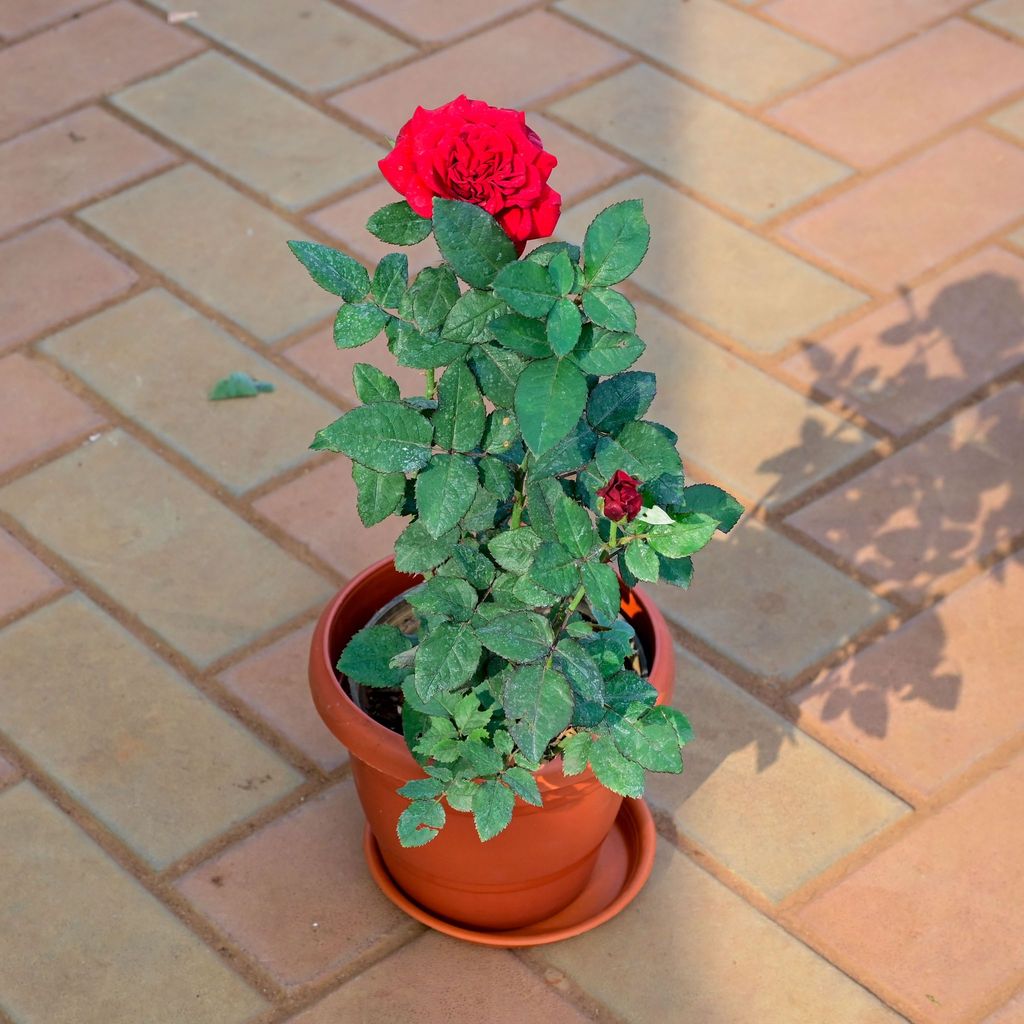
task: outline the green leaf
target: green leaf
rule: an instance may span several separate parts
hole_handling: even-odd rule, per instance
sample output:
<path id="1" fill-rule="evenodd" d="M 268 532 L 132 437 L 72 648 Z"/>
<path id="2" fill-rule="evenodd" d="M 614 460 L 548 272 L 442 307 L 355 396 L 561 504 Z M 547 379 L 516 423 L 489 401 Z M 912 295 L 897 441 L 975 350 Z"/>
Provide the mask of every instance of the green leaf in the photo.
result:
<path id="1" fill-rule="evenodd" d="M 472 811 L 472 805 L 478 786 L 473 779 L 456 779 L 448 785 L 445 795 L 449 805 L 453 810 L 467 812 Z"/>
<path id="2" fill-rule="evenodd" d="M 590 325 L 584 325 L 580 341 L 569 358 L 585 373 L 600 376 L 606 376 L 623 371 L 635 363 L 645 350 L 645 343 L 632 333 L 621 333 Z"/>
<path id="3" fill-rule="evenodd" d="M 495 459 L 481 459 L 479 465 L 481 476 L 481 483 L 486 490 L 503 501 L 511 500 L 514 490 L 514 485 L 511 473 L 507 465 L 502 461 Z"/>
<path id="4" fill-rule="evenodd" d="M 521 767 L 512 767 L 502 772 L 502 778 L 516 794 L 527 803 L 536 806 L 543 806 L 543 800 L 534 774 Z"/>
<path id="5" fill-rule="evenodd" d="M 425 335 L 410 324 L 393 318 L 387 326 L 390 349 L 401 365 L 416 369 L 430 369 L 448 365 L 462 358 L 468 350 L 468 345 L 444 341 L 438 337 Z"/>
<path id="6" fill-rule="evenodd" d="M 611 285 L 625 279 L 639 266 L 647 251 L 650 240 L 650 230 L 644 214 L 642 200 L 632 199 L 610 206 L 597 215 L 586 231 L 583 248 L 585 281 L 591 286 Z"/>
<path id="7" fill-rule="evenodd" d="M 493 290 L 514 310 L 528 317 L 541 318 L 546 317 L 559 295 L 546 269 L 533 262 L 519 261 L 504 266 L 494 279 Z"/>
<path id="8" fill-rule="evenodd" d="M 424 757 L 451 764 L 458 760 L 461 754 L 462 742 L 458 739 L 455 727 L 445 713 L 446 717 L 434 716 L 429 717 L 429 727 L 416 745 L 415 752 Z"/>
<path id="9" fill-rule="evenodd" d="M 557 540 L 558 535 L 555 523 L 555 513 L 562 500 L 567 497 L 559 481 L 549 478 L 536 478 L 529 473 L 526 484 L 527 506 L 531 526 L 542 539 Z"/>
<path id="10" fill-rule="evenodd" d="M 563 249 L 553 255 L 548 265 L 549 275 L 554 286 L 559 295 L 565 296 L 570 293 L 576 280 L 576 270 L 567 250 Z"/>
<path id="11" fill-rule="evenodd" d="M 532 608 L 543 608 L 551 606 L 555 601 L 555 597 L 550 593 L 532 581 L 529 577 L 524 575 L 517 580 L 512 589 L 513 596 L 522 604 Z"/>
<path id="12" fill-rule="evenodd" d="M 375 625 L 366 627 L 355 634 L 345 647 L 337 664 L 337 669 L 353 681 L 367 686 L 386 687 L 400 686 L 405 672 L 390 667 L 390 662 L 393 657 L 413 647 L 412 641 L 392 625 Z"/>
<path id="13" fill-rule="evenodd" d="M 562 500 L 556 502 L 554 510 L 554 522 L 556 534 L 559 542 L 571 555 L 580 558 L 590 554 L 600 541 L 590 515 L 587 510 L 570 498 L 563 494 Z"/>
<path id="14" fill-rule="evenodd" d="M 452 554 L 452 558 L 438 570 L 444 574 L 458 576 L 465 579 L 478 590 L 485 590 L 493 582 L 495 571 L 494 563 L 480 552 L 475 542 L 466 541 L 457 545 Z"/>
<path id="15" fill-rule="evenodd" d="M 616 332 L 633 332 L 636 327 L 636 311 L 632 304 L 624 295 L 607 288 L 594 288 L 583 293 L 583 309 L 587 316 L 598 326 Z"/>
<path id="16" fill-rule="evenodd" d="M 399 536 L 395 543 L 395 566 L 398 571 L 408 573 L 423 573 L 435 568 L 451 556 L 458 541 L 458 534 L 455 529 L 437 539 L 433 538 L 422 523 L 417 520 L 409 525 Z"/>
<path id="17" fill-rule="evenodd" d="M 594 702 L 604 702 L 604 683 L 600 668 L 593 658 L 577 640 L 564 638 L 557 643 L 555 664 L 566 676 L 574 693 L 582 700 Z"/>
<path id="18" fill-rule="evenodd" d="M 464 735 L 485 726 L 490 722 L 493 712 L 492 708 L 484 709 L 481 705 L 479 699 L 474 692 L 461 697 L 454 708 L 453 715 L 457 728 Z M 479 771 L 486 773 L 495 772 L 501 769 L 500 757 L 497 763 L 497 767 L 484 769 L 478 767 Z M 489 752 L 487 756 L 491 757 L 494 753 L 493 748 L 487 748 Z"/>
<path id="19" fill-rule="evenodd" d="M 597 442 L 597 436 L 590 427 L 585 418 L 581 418 L 574 428 L 562 439 L 533 461 L 530 467 L 530 473 L 536 476 L 551 476 L 574 472 L 581 469 L 592 460 Z"/>
<path id="20" fill-rule="evenodd" d="M 659 562 L 660 578 L 662 582 L 674 585 L 682 589 L 687 589 L 691 585 L 693 574 L 692 558 L 670 559 L 659 554 Z"/>
<path id="21" fill-rule="evenodd" d="M 657 690 L 646 680 L 632 671 L 622 670 L 605 679 L 605 701 L 609 707 L 621 713 L 638 703 L 643 703 L 653 706 L 658 696 Z"/>
<path id="22" fill-rule="evenodd" d="M 570 724 L 572 709 L 572 700 L 568 682 L 558 670 L 542 665 L 531 665 L 514 670 L 508 678 L 502 694 L 502 703 L 508 718 L 514 721 L 510 731 L 517 744 L 527 757 L 535 761 L 540 761 L 549 742 Z"/>
<path id="23" fill-rule="evenodd" d="M 398 402 L 380 402 L 355 408 L 317 433 L 311 447 L 315 450 L 330 450 L 344 453 L 355 461 L 380 472 L 412 472 L 423 468 L 430 459 L 432 443 L 432 429 L 430 423 L 419 413 Z"/>
<path id="24" fill-rule="evenodd" d="M 621 597 L 618 577 L 610 565 L 598 562 L 586 562 L 582 568 L 582 576 L 588 602 L 594 616 L 599 624 L 608 626 L 619 618 Z"/>
<path id="25" fill-rule="evenodd" d="M 580 775 L 586 768 L 589 761 L 592 738 L 590 732 L 582 731 L 565 738 L 560 745 L 563 759 L 563 775 L 568 776 Z"/>
<path id="26" fill-rule="evenodd" d="M 509 237 L 493 218 L 478 206 L 464 202 L 435 198 L 433 204 L 433 230 L 441 254 L 457 275 L 473 287 L 484 288 L 490 285 L 501 268 L 517 259 L 515 246 Z"/>
<path id="27" fill-rule="evenodd" d="M 468 621 L 472 616 L 478 602 L 477 592 L 464 580 L 458 578 L 435 576 L 411 592 L 407 598 L 410 604 L 420 613 L 427 616 L 439 616 L 459 621 Z"/>
<path id="28" fill-rule="evenodd" d="M 401 509 L 404 503 L 406 488 L 406 479 L 403 473 L 380 473 L 353 461 L 352 468 L 352 476 L 357 488 L 357 512 L 364 526 L 370 527 L 379 523 Z"/>
<path id="29" fill-rule="evenodd" d="M 215 383 L 209 393 L 208 398 L 215 401 L 244 397 L 251 397 L 263 393 L 273 392 L 275 389 L 272 383 L 257 380 L 245 372 L 237 371 Z"/>
<path id="30" fill-rule="evenodd" d="M 727 533 L 736 525 L 744 510 L 742 505 L 732 496 L 720 488 L 709 484 L 696 484 L 685 488 L 683 492 L 685 507 L 688 512 L 704 513 L 717 521 L 722 532 Z"/>
<path id="31" fill-rule="evenodd" d="M 510 457 L 518 444 L 521 448 L 518 422 L 514 414 L 508 409 L 499 408 L 488 414 L 483 441 L 483 450 L 489 454 Z"/>
<path id="32" fill-rule="evenodd" d="M 467 533 L 480 533 L 491 530 L 497 523 L 499 518 L 499 508 L 503 500 L 482 485 L 478 490 L 469 509 L 462 518 L 462 530 Z M 492 466 L 498 469 L 504 469 L 504 464 L 496 460 L 482 460 L 480 465 L 481 473 L 485 483 L 488 475 L 494 475 L 495 470 L 487 467 Z"/>
<path id="33" fill-rule="evenodd" d="M 514 663 L 523 663 L 535 661 L 547 656 L 553 642 L 552 625 L 542 616 L 532 611 L 521 611 L 506 614 L 489 624 L 478 629 L 477 634 L 485 648 Z"/>
<path id="34" fill-rule="evenodd" d="M 508 314 L 490 322 L 490 328 L 498 342 L 503 346 L 531 358 L 542 358 L 551 354 L 551 349 L 547 339 L 546 328 L 543 322 L 517 314 Z"/>
<path id="35" fill-rule="evenodd" d="M 479 476 L 476 465 L 469 456 L 454 454 L 437 454 L 431 459 L 429 466 L 417 476 L 415 484 L 415 496 L 420 520 L 432 537 L 439 538 L 455 526 L 472 504 L 478 486 Z"/>
<path id="36" fill-rule="evenodd" d="M 487 745 L 479 739 L 471 738 L 462 744 L 462 764 L 466 766 L 477 776 L 487 776 L 499 774 L 504 766 L 503 757 L 492 747 Z M 460 726 L 460 731 L 464 734 L 469 730 Z M 475 697 L 470 693 L 469 698 L 475 701 Z"/>
<path id="37" fill-rule="evenodd" d="M 592 743 L 589 754 L 589 762 L 599 781 L 610 790 L 625 797 L 640 798 L 644 790 L 644 771 L 641 765 L 627 759 L 620 753 L 611 737 L 603 733 Z"/>
<path id="38" fill-rule="evenodd" d="M 706 545 L 710 540 L 718 526 L 718 521 L 703 513 L 693 512 L 676 516 L 676 522 L 670 525 L 653 526 L 648 528 L 649 541 L 652 548 L 659 553 L 669 558 L 682 558 L 694 554 Z"/>
<path id="39" fill-rule="evenodd" d="M 402 846 L 407 848 L 422 846 L 434 839 L 445 824 L 446 816 L 443 805 L 433 800 L 414 800 L 399 817 L 397 824 L 397 834 Z"/>
<path id="40" fill-rule="evenodd" d="M 566 360 L 548 358 L 529 364 L 520 376 L 516 388 L 514 406 L 524 440 L 534 454 L 540 455 L 563 439 L 577 423 L 586 404 L 588 392 L 586 379 L 576 367 Z"/>
<path id="41" fill-rule="evenodd" d="M 432 800 L 443 792 L 444 786 L 442 782 L 435 778 L 430 777 L 410 780 L 396 792 L 409 800 Z"/>
<path id="42" fill-rule="evenodd" d="M 428 332 L 435 330 L 444 322 L 460 297 L 460 291 L 457 279 L 451 269 L 443 267 L 426 267 L 420 272 L 406 294 L 413 316 L 421 330 Z"/>
<path id="43" fill-rule="evenodd" d="M 687 717 L 679 710 L 669 705 L 660 705 L 651 709 L 645 717 L 652 721 L 662 721 L 670 724 L 675 732 L 678 745 L 681 747 L 692 741 L 694 737 L 692 727 Z"/>
<path id="44" fill-rule="evenodd" d="M 532 563 L 533 556 L 542 541 L 528 525 L 498 533 L 488 542 L 488 550 L 491 556 L 501 567 L 514 574 L 521 575 L 527 571 Z"/>
<path id="45" fill-rule="evenodd" d="M 400 400 L 400 389 L 398 383 L 392 378 L 370 364 L 364 363 L 356 363 L 353 368 L 352 378 L 356 393 L 362 403 L 369 404 L 385 401 L 396 402 Z"/>
<path id="46" fill-rule="evenodd" d="M 674 728 L 659 716 L 650 719 L 645 715 L 638 720 L 612 714 L 608 718 L 614 743 L 623 756 L 651 771 L 675 773 L 681 772 L 683 767 L 678 742 Z"/>
<path id="47" fill-rule="evenodd" d="M 389 320 L 389 314 L 379 308 L 376 304 L 370 303 L 344 305 L 339 309 L 334 322 L 333 335 L 336 346 L 340 349 L 345 349 L 359 347 L 373 340 L 385 327 Z"/>
<path id="48" fill-rule="evenodd" d="M 438 407 L 432 418 L 435 434 L 435 443 L 442 448 L 463 452 L 472 451 L 478 446 L 483 436 L 486 414 L 484 402 L 472 373 L 465 363 L 457 362 L 448 367 L 438 385 L 437 395 Z"/>
<path id="49" fill-rule="evenodd" d="M 560 357 L 571 353 L 579 340 L 582 326 L 581 314 L 574 302 L 565 298 L 558 298 L 554 304 L 548 316 L 546 329 L 547 339 L 554 354 Z"/>
<path id="50" fill-rule="evenodd" d="M 397 308 L 407 288 L 409 271 L 408 258 L 404 253 L 390 253 L 382 258 L 378 264 L 373 278 L 372 293 L 376 302 L 381 306 L 393 309 Z"/>
<path id="51" fill-rule="evenodd" d="M 430 234 L 432 226 L 430 219 L 421 217 L 413 211 L 408 202 L 403 200 L 384 206 L 371 215 L 366 226 L 371 233 L 386 243 L 406 246 L 415 244 L 423 240 Z"/>
<path id="52" fill-rule="evenodd" d="M 587 418 L 594 428 L 605 433 L 617 434 L 628 422 L 640 419 L 651 405 L 656 393 L 656 379 L 654 374 L 642 371 L 633 371 L 619 374 L 601 382 L 591 391 L 587 406 Z"/>
<path id="53" fill-rule="evenodd" d="M 574 593 L 580 584 L 580 571 L 575 562 L 575 556 L 560 544 L 553 541 L 544 541 L 538 549 L 534 557 L 534 561 L 528 575 L 532 581 L 555 595 L 567 597 Z"/>
<path id="54" fill-rule="evenodd" d="M 481 841 L 486 841 L 498 835 L 509 825 L 512 819 L 515 798 L 512 790 L 501 783 L 493 780 L 486 780 L 477 787 L 472 806 L 476 830 Z"/>
<path id="55" fill-rule="evenodd" d="M 549 266 L 554 257 L 563 252 L 567 253 L 573 265 L 579 262 L 580 250 L 578 246 L 566 242 L 554 241 L 542 244 L 528 253 L 523 257 L 525 261 L 534 262 L 545 267 Z"/>
<path id="56" fill-rule="evenodd" d="M 492 324 L 495 320 L 508 312 L 508 307 L 504 302 L 490 291 L 470 290 L 460 297 L 449 313 L 441 332 L 443 338 L 450 341 L 476 344 L 490 340 L 493 336 Z"/>
<path id="57" fill-rule="evenodd" d="M 485 344 L 475 346 L 469 356 L 469 363 L 485 395 L 497 406 L 501 408 L 510 407 L 514 401 L 516 384 L 527 363 L 521 356 L 494 345 Z"/>
<path id="58" fill-rule="evenodd" d="M 658 582 L 660 569 L 658 555 L 646 542 L 635 540 L 628 544 L 625 550 L 625 562 L 630 572 L 639 580 L 647 582 Z"/>
<path id="59" fill-rule="evenodd" d="M 370 289 L 370 281 L 366 269 L 352 257 L 319 243 L 304 241 L 289 241 L 288 245 L 294 255 L 305 267 L 314 281 L 322 288 L 331 293 L 340 296 L 347 302 L 354 302 L 363 298 Z"/>
<path id="60" fill-rule="evenodd" d="M 681 471 L 681 460 L 673 443 L 653 424 L 643 421 L 635 421 L 626 424 L 616 438 L 602 437 L 598 445 L 596 459 L 599 470 L 609 479 L 620 468 L 642 481 L 652 480 L 665 473 L 677 473 Z"/>
<path id="61" fill-rule="evenodd" d="M 470 625 L 466 623 L 452 624 L 444 623 L 435 627 L 421 642 L 417 653 L 414 679 L 416 691 L 422 700 L 429 700 L 437 694 L 453 690 L 465 683 L 475 673 L 482 651 L 481 645 Z"/>

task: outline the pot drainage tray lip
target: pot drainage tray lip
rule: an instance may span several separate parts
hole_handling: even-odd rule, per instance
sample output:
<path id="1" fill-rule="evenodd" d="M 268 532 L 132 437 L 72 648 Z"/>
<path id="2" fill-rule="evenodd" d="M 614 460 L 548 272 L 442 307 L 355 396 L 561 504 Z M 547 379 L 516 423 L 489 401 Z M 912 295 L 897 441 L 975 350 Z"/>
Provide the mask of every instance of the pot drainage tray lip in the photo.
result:
<path id="1" fill-rule="evenodd" d="M 397 906 L 413 918 L 438 931 L 469 942 L 496 947 L 525 947 L 552 943 L 584 933 L 614 917 L 632 901 L 646 882 L 652 870 L 656 844 L 656 833 L 652 814 L 645 801 L 626 798 L 623 803 L 610 833 L 602 845 L 594 871 L 588 884 L 575 900 L 559 912 L 537 923 L 513 930 L 495 931 L 466 927 L 437 916 L 410 899 L 397 885 L 388 872 L 369 826 L 364 831 L 364 851 L 371 873 L 382 892 Z"/>

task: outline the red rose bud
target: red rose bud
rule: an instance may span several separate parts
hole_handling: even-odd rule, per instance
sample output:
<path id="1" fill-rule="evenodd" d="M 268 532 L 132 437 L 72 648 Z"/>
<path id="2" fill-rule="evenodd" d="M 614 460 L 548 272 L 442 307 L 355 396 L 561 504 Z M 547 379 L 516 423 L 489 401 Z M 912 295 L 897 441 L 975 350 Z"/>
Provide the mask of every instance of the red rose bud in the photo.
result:
<path id="1" fill-rule="evenodd" d="M 604 500 L 603 515 L 612 521 L 619 522 L 623 520 L 632 521 L 642 510 L 642 500 L 639 490 L 641 482 L 622 470 L 618 470 L 605 487 L 598 490 L 597 495 Z"/>
<path id="2" fill-rule="evenodd" d="M 524 112 L 493 107 L 481 101 L 468 100 L 464 95 L 432 111 L 418 107 L 413 116 L 400 130 L 393 150 L 378 163 L 383 175 L 420 216 L 430 218 L 434 196 L 473 203 L 493 215 L 521 252 L 527 240 L 551 236 L 560 215 L 561 196 L 546 183 L 558 160 L 544 149 L 540 138 L 526 125 Z"/>

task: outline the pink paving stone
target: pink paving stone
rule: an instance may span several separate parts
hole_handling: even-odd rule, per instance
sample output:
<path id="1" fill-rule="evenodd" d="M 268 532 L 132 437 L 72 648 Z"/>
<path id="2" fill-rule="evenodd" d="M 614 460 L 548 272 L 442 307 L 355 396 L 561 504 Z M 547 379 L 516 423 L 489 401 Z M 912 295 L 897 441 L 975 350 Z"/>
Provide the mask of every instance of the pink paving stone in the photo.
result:
<path id="1" fill-rule="evenodd" d="M 204 44 L 190 34 L 170 26 L 125 0 L 119 0 L 3 50 L 0 54 L 0 138 L 4 138 L 81 103 L 176 62 L 203 48 Z"/>
<path id="2" fill-rule="evenodd" d="M 40 365 L 15 352 L 0 360 L 0 472 L 36 458 L 50 450 L 102 424 L 103 419 L 97 412 L 62 386 Z"/>
<path id="3" fill-rule="evenodd" d="M 415 934 L 421 928 L 384 898 L 369 875 L 362 853 L 363 817 L 351 782 L 341 783 L 198 867 L 177 884 L 182 893 L 205 916 L 252 955 L 282 986 L 291 987 L 319 980 L 402 938 Z"/>
<path id="4" fill-rule="evenodd" d="M 82 314 L 126 291 L 137 279 L 134 272 L 89 239 L 59 221 L 50 222 L 0 243 L 0 350 L 15 345 L 49 327 L 54 327 Z"/>
<path id="5" fill-rule="evenodd" d="M 254 502 L 255 510 L 305 544 L 318 556 L 345 576 L 351 577 L 372 563 L 393 553 L 394 541 L 406 524 L 405 520 L 392 517 L 369 529 L 363 527 L 356 513 L 356 489 L 351 477 L 351 463 L 344 455 L 334 455 L 331 459 Z"/>
<path id="6" fill-rule="evenodd" d="M 992 247 L 959 264 L 933 280 L 794 355 L 782 365 L 784 370 L 827 394 L 840 397 L 882 427 L 898 435 L 922 423 L 1024 359 L 1024 260 Z"/>
<path id="7" fill-rule="evenodd" d="M 61 589 L 62 584 L 60 579 L 7 532 L 0 528 L 0 620 Z M 3 765 L 0 759 L 0 781 L 3 775 Z M 0 376 L 3 371 L 0 363 Z"/>
<path id="8" fill-rule="evenodd" d="M 774 0 L 759 9 L 783 26 L 792 28 L 840 53 L 850 56 L 858 56 L 874 52 L 964 6 L 964 0 L 859 0 L 855 5 L 848 0 Z"/>
<path id="9" fill-rule="evenodd" d="M 1024 939 L 1024 873 L 1020 869 L 1020 853 L 1024 840 L 1024 815 L 1018 813 L 1024 778 L 1023 755 L 905 834 L 894 845 L 792 915 L 796 923 L 831 960 L 877 993 L 910 1006 L 915 1024 L 955 1024 L 975 1018 L 986 1002 L 1020 976 L 1020 949 Z"/>
<path id="10" fill-rule="evenodd" d="M 812 144 L 834 154 L 854 166 L 872 167 L 1019 90 L 1024 83 L 1024 49 L 976 26 L 955 19 L 783 101 L 768 111 L 770 118 L 807 138 Z"/>
<path id="11" fill-rule="evenodd" d="M 532 0 L 476 0 L 472 3 L 453 3 L 449 0 L 354 0 L 354 5 L 419 40 L 435 42 L 466 34 L 502 16 L 529 5 Z"/>
<path id="12" fill-rule="evenodd" d="M 9 40 L 66 18 L 75 16 L 84 9 L 98 6 L 101 0 L 21 0 L 0 0 L 0 36 Z"/>
<path id="13" fill-rule="evenodd" d="M 816 257 L 832 262 L 883 290 L 911 281 L 923 271 L 1005 226 L 1024 214 L 1024 151 L 972 127 L 859 185 L 790 222 L 783 233 Z"/>
<path id="14" fill-rule="evenodd" d="M 624 161 L 596 147 L 571 131 L 537 113 L 530 113 L 527 123 L 541 136 L 546 150 L 557 156 L 558 164 L 549 178 L 550 185 L 562 194 L 563 204 L 567 205 L 583 194 L 591 192 L 632 169 Z"/>
<path id="15" fill-rule="evenodd" d="M 334 343 L 331 329 L 327 327 L 285 351 L 286 357 L 309 374 L 320 384 L 342 398 L 350 406 L 361 405 L 352 382 L 352 369 L 357 362 L 369 363 L 391 376 L 399 383 L 404 396 L 423 394 L 425 377 L 422 371 L 400 366 L 388 349 L 385 334 L 381 334 L 373 341 L 357 349 L 338 349 Z"/>
<path id="16" fill-rule="evenodd" d="M 822 544 L 878 582 L 886 594 L 895 592 L 914 602 L 932 593 L 948 592 L 970 574 L 973 566 L 1000 545 L 1009 545 L 1024 527 L 1024 412 L 1024 387 L 1015 383 L 989 399 L 962 412 L 949 422 L 788 518 L 788 523 Z"/>
<path id="17" fill-rule="evenodd" d="M 123 185 L 174 162 L 175 157 L 153 142 L 98 108 L 89 108 L 0 144 L 0 165 L 5 168 L 0 184 L 0 233 L 5 233 L 69 207 L 78 205 L 103 192 Z"/>
<path id="18" fill-rule="evenodd" d="M 539 977 L 508 951 L 475 946 L 430 931 L 292 1019 L 287 1024 L 369 1024 L 386 1020 L 401 1024 L 519 1024 L 585 1024 L 589 1019 L 553 992 L 552 985 Z M 398 984 L 396 979 L 415 979 L 415 984 Z"/>
<path id="19" fill-rule="evenodd" d="M 307 626 L 289 635 L 232 667 L 217 678 L 248 707 L 328 773 L 347 761 L 347 752 L 341 742 L 330 733 L 315 710 L 309 691 L 307 669 L 312 626 Z"/>
<path id="20" fill-rule="evenodd" d="M 534 11 L 337 95 L 332 102 L 357 119 L 392 138 L 418 105 L 432 109 L 464 93 L 472 97 L 481 96 L 495 106 L 524 108 L 554 92 L 581 81 L 626 59 L 627 54 L 577 27 L 545 11 Z"/>
<path id="21" fill-rule="evenodd" d="M 1024 1024 L 1024 990 L 1021 990 L 1007 1003 L 984 1020 L 981 1024 Z"/>
<path id="22" fill-rule="evenodd" d="M 1024 687 L 1019 685 L 1024 656 L 1024 630 L 1020 629 L 1024 595 L 1024 556 L 1019 555 L 997 565 L 925 613 L 914 618 L 892 634 L 865 649 L 793 696 L 801 712 L 800 723 L 835 748 L 849 751 L 849 756 L 876 777 L 887 780 L 917 803 L 935 793 L 997 747 L 1024 730 Z"/>

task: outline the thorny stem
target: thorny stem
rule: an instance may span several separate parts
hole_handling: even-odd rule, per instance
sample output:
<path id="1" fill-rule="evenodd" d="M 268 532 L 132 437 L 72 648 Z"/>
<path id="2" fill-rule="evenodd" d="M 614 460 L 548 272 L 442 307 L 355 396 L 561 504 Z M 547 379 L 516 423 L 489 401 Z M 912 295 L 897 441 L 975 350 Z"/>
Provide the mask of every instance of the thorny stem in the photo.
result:
<path id="1" fill-rule="evenodd" d="M 425 372 L 425 379 L 426 383 L 425 394 L 426 398 L 431 399 L 435 396 L 436 390 L 436 385 L 435 368 L 428 368 Z"/>
<path id="2" fill-rule="evenodd" d="M 520 478 L 519 485 L 516 489 L 513 508 L 510 517 L 509 528 L 514 529 L 520 527 L 525 501 L 525 489 L 527 468 L 529 457 L 529 453 L 527 452 L 520 467 Z"/>

